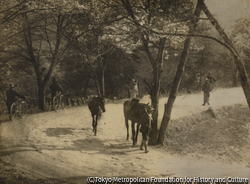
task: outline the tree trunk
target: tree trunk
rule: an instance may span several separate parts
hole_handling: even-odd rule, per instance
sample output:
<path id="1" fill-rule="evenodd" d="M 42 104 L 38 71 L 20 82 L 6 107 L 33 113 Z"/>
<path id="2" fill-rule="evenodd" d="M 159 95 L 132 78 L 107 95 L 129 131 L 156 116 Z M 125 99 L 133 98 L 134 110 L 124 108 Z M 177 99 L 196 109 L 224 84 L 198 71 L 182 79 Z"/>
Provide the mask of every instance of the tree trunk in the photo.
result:
<path id="1" fill-rule="evenodd" d="M 215 28 L 226 43 L 233 49 L 234 53 L 231 54 L 233 54 L 235 63 L 237 68 L 239 72 L 241 85 L 245 94 L 246 99 L 249 107 L 250 109 L 250 83 L 248 75 L 246 71 L 244 63 L 241 58 L 240 55 L 234 45 L 230 39 L 219 24 L 218 22 L 213 16 L 208 9 L 204 2 L 204 0 L 199 0 L 197 1 L 201 4 L 203 12 L 204 12 L 211 23 Z"/>
<path id="2" fill-rule="evenodd" d="M 157 140 L 157 132 L 158 112 L 159 94 L 160 86 L 160 82 L 162 69 L 161 69 L 163 62 L 163 55 L 164 47 L 166 40 L 166 38 L 161 38 L 159 39 L 159 43 L 157 59 L 155 60 L 153 57 L 152 53 L 151 53 L 148 45 L 149 43 L 149 35 L 147 35 L 147 33 L 143 31 L 142 36 L 142 41 L 149 60 L 153 68 L 153 85 L 151 89 L 151 95 L 150 93 L 151 98 L 151 102 L 154 109 L 153 115 L 152 130 L 149 137 L 149 144 L 156 144 Z M 126 1 L 122 0 L 122 3 L 133 20 L 135 24 L 135 25 L 140 27 L 140 25 L 135 16 L 131 7 L 132 7 L 129 0 Z M 149 22 L 150 20 L 150 15 L 149 17 Z"/>
<path id="3" fill-rule="evenodd" d="M 154 61 L 153 72 L 153 84 L 151 96 L 151 103 L 154 109 L 152 116 L 153 121 L 152 122 L 152 131 L 150 132 L 149 139 L 149 144 L 151 145 L 155 145 L 157 142 L 158 130 L 157 126 L 158 122 L 158 111 L 159 99 L 160 83 L 162 70 L 163 60 L 164 50 L 165 46 L 166 38 L 160 38 L 159 45 L 158 53 L 155 63 Z"/>
<path id="4" fill-rule="evenodd" d="M 83 92 L 83 96 L 86 100 L 88 97 L 87 90 L 89 85 L 90 79 L 91 78 L 88 78 L 85 80 Z"/>
<path id="5" fill-rule="evenodd" d="M 102 96 L 101 95 L 100 87 L 98 79 L 94 79 L 96 87 L 97 93 L 98 91 L 98 96 Z"/>
<path id="6" fill-rule="evenodd" d="M 40 110 L 44 111 L 45 109 L 45 87 L 44 83 L 45 84 L 43 80 L 42 79 L 42 72 L 40 72 L 40 66 L 37 64 L 36 63 L 34 59 L 33 63 L 35 63 L 34 66 L 35 71 L 37 80 L 38 94 L 37 93 L 38 97 L 38 106 Z"/>
<path id="7" fill-rule="evenodd" d="M 104 74 L 104 72 L 105 74 L 104 69 L 102 69 L 101 83 L 102 89 L 102 96 L 105 96 L 105 81 Z"/>
<path id="8" fill-rule="evenodd" d="M 163 144 L 164 140 L 164 136 L 169 122 L 171 117 L 171 114 L 173 106 L 176 96 L 181 80 L 183 74 L 185 69 L 186 59 L 186 58 L 188 54 L 188 49 L 191 41 L 191 37 L 188 37 L 185 41 L 184 46 L 179 63 L 175 77 L 173 83 L 168 100 L 167 104 L 165 104 L 164 114 L 163 117 L 160 129 L 158 138 L 158 142 L 159 144 Z M 198 19 L 201 13 L 201 3 L 198 2 L 197 5 L 196 9 L 194 13 L 194 16 L 190 23 L 190 25 L 189 34 L 193 34 L 196 27 L 199 19 Z"/>
<path id="9" fill-rule="evenodd" d="M 43 87 L 40 83 L 40 85 L 38 85 L 38 99 L 39 109 L 43 111 L 45 110 L 44 106 L 45 102 L 45 94 L 44 85 Z"/>
<path id="10" fill-rule="evenodd" d="M 158 121 L 158 113 L 159 97 L 159 93 L 157 89 L 153 89 L 152 91 L 151 98 L 151 102 L 152 106 L 154 109 L 152 116 L 152 122 L 151 127 L 152 129 L 149 135 L 149 145 L 155 145 L 157 142 L 158 131 L 157 127 Z"/>
<path id="11" fill-rule="evenodd" d="M 234 68 L 232 72 L 233 72 L 232 81 L 232 87 L 238 87 L 238 78 L 239 74 L 237 69 Z"/>

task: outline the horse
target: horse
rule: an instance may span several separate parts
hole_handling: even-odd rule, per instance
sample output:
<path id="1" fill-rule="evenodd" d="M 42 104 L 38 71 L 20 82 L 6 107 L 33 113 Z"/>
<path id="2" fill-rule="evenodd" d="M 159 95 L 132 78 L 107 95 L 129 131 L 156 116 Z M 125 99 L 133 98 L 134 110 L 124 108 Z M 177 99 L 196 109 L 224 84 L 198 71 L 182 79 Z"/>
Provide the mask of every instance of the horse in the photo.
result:
<path id="1" fill-rule="evenodd" d="M 137 142 L 137 140 L 140 126 L 142 125 L 151 127 L 151 119 L 152 121 L 151 115 L 153 111 L 153 109 L 150 105 L 141 103 L 140 104 L 138 99 L 131 99 L 133 100 L 128 100 L 124 102 L 123 107 L 125 120 L 125 124 L 127 129 L 127 141 L 129 138 L 129 127 L 128 120 L 130 120 L 131 121 L 132 133 L 133 147 Z M 135 132 L 135 123 L 137 123 L 137 129 L 135 134 Z"/>
<path id="2" fill-rule="evenodd" d="M 105 98 L 103 97 L 93 97 L 88 104 L 88 107 L 91 113 L 92 117 L 92 123 L 94 135 L 96 136 L 97 128 L 97 122 L 101 117 L 101 113 L 106 111 L 105 108 Z"/>

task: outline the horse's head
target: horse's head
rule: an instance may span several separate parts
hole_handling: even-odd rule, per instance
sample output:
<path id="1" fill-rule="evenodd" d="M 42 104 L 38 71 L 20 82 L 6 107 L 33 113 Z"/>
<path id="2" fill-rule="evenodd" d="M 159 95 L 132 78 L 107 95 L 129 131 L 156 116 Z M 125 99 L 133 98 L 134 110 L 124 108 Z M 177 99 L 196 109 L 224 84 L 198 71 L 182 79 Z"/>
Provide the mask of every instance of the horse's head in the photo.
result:
<path id="1" fill-rule="evenodd" d="M 103 97 L 99 97 L 99 103 L 102 110 L 103 112 L 107 111 L 105 109 L 105 98 Z"/>
<path id="2" fill-rule="evenodd" d="M 150 103 L 146 104 L 145 109 L 147 113 L 151 115 L 153 113 L 154 109 L 151 105 L 148 104 Z"/>

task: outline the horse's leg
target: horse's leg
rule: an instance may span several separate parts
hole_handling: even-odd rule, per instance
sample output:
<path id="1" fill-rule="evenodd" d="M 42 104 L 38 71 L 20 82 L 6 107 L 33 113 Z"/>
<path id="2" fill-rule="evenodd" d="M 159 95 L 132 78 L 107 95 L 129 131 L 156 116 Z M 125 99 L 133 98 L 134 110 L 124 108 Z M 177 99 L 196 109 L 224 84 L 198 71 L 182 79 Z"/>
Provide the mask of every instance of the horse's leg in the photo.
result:
<path id="1" fill-rule="evenodd" d="M 140 150 L 143 150 L 143 144 L 144 146 L 143 138 L 141 142 Z"/>
<path id="2" fill-rule="evenodd" d="M 140 125 L 141 124 L 137 123 L 137 128 L 135 136 L 135 142 L 137 143 L 138 136 L 139 132 Z"/>
<path id="3" fill-rule="evenodd" d="M 127 139 L 126 140 L 130 139 L 129 138 L 129 127 L 128 120 L 129 119 L 125 118 L 125 123 L 127 130 Z"/>
<path id="4" fill-rule="evenodd" d="M 141 143 L 140 149 L 143 150 L 143 146 L 144 144 L 143 139 Z"/>
<path id="5" fill-rule="evenodd" d="M 94 131 L 94 123 L 95 125 L 94 115 L 92 113 L 92 121 L 93 133 Z"/>
<path id="6" fill-rule="evenodd" d="M 132 130 L 132 134 L 133 146 L 136 144 L 135 137 L 135 123 L 133 120 L 131 124 Z"/>
<path id="7" fill-rule="evenodd" d="M 97 129 L 97 125 L 98 117 L 98 113 L 96 116 L 95 124 L 94 127 L 95 125 L 95 130 L 94 134 L 96 137 Z"/>

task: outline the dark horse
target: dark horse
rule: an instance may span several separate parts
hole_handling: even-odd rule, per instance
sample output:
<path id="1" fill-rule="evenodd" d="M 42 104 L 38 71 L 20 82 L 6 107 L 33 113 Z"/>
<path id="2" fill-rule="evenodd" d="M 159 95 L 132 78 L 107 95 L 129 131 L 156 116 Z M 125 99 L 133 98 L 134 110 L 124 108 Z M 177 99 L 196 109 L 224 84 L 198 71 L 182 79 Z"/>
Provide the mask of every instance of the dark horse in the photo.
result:
<path id="1" fill-rule="evenodd" d="M 101 117 L 101 113 L 106 111 L 105 108 L 105 98 L 103 97 L 93 97 L 88 104 L 88 107 L 91 113 L 93 121 L 92 122 L 93 129 L 94 135 L 96 135 L 97 129 L 97 122 L 100 118 Z"/>
<path id="2" fill-rule="evenodd" d="M 128 100 L 124 102 L 123 106 L 124 110 L 125 123 L 127 130 L 127 141 L 129 138 L 129 127 L 128 120 L 131 120 L 132 134 L 133 145 L 135 145 L 137 142 L 138 135 L 140 126 L 142 125 L 151 127 L 151 114 L 153 110 L 153 109 L 150 105 L 141 103 L 140 104 L 138 99 L 131 99 L 133 100 Z M 136 134 L 135 133 L 135 123 L 137 123 L 137 127 Z"/>

